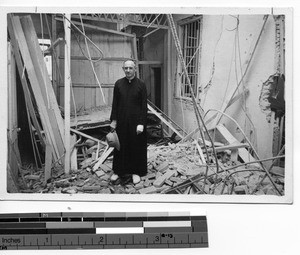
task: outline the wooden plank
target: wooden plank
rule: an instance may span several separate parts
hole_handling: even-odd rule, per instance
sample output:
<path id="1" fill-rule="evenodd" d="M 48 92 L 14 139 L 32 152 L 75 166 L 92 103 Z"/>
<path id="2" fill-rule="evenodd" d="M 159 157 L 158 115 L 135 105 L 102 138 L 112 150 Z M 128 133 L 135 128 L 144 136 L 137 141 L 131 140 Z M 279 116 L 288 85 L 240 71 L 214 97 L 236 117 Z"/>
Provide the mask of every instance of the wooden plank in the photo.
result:
<path id="1" fill-rule="evenodd" d="M 88 135 L 75 129 L 71 128 L 70 127 L 70 131 L 74 133 L 87 138 L 97 142 L 97 143 L 101 143 L 107 146 L 107 143 L 100 140 L 94 137 Z"/>
<path id="2" fill-rule="evenodd" d="M 63 137 L 64 133 L 63 122 L 61 115 L 52 86 L 47 70 L 42 52 L 38 42 L 38 40 L 33 23 L 30 16 L 25 16 L 19 19 L 22 25 L 24 34 L 27 41 L 27 45 L 30 55 L 35 71 L 36 76 L 39 83 L 40 90 L 45 104 L 48 117 L 50 121 L 49 129 L 51 129 L 54 135 L 55 142 L 58 149 L 59 156 L 64 154 L 64 148 Z"/>
<path id="3" fill-rule="evenodd" d="M 221 124 L 216 127 L 217 129 L 221 134 L 228 142 L 230 144 L 239 144 L 239 143 L 235 137 L 228 131 L 224 125 Z M 239 156 L 245 163 L 253 161 L 257 161 L 256 160 L 245 148 L 238 148 L 238 152 Z M 253 165 L 260 168 L 260 164 L 256 163 L 253 163 Z"/>
<path id="4" fill-rule="evenodd" d="M 88 110 L 92 108 L 93 106 L 92 101 L 93 103 L 92 99 L 93 95 L 92 93 L 92 89 L 90 88 L 85 88 L 84 91 L 84 106 L 85 110 Z"/>
<path id="5" fill-rule="evenodd" d="M 83 88 L 73 88 L 74 96 L 75 97 L 76 111 L 80 111 L 84 110 L 84 98 L 85 100 L 84 93 L 85 89 Z"/>
<path id="6" fill-rule="evenodd" d="M 201 162 L 202 160 L 202 164 L 206 164 L 206 161 L 202 150 L 200 146 L 196 140 L 194 141 L 195 143 L 200 156 Z"/>
<path id="7" fill-rule="evenodd" d="M 65 59 L 64 68 L 65 72 L 64 81 L 64 93 L 65 91 L 64 98 L 64 104 L 65 126 L 64 124 L 65 132 L 65 140 L 64 138 L 65 146 L 65 162 L 64 166 L 65 170 L 65 174 L 69 174 L 71 163 L 70 165 L 71 150 L 70 145 L 71 141 L 70 134 L 70 109 L 71 87 L 71 75 L 70 71 L 71 67 L 71 63 L 70 59 L 71 53 L 71 30 L 70 26 L 71 26 L 69 21 L 67 21 L 71 19 L 71 14 L 66 14 L 66 16 L 67 20 L 64 21 L 65 43 Z"/>
<path id="8" fill-rule="evenodd" d="M 53 13 L 51 16 L 51 27 L 52 41 L 53 45 L 50 46 L 51 47 L 53 46 L 52 53 L 52 80 L 54 92 L 55 95 L 58 95 L 58 74 L 57 65 L 56 67 L 57 61 L 57 52 L 56 47 L 54 47 L 54 42 L 59 39 L 63 40 L 62 38 L 58 38 L 57 40 L 57 30 L 56 21 L 54 18 L 55 15 Z"/>
<path id="9" fill-rule="evenodd" d="M 99 158 L 96 163 L 93 167 L 93 171 L 96 171 L 100 166 L 107 158 L 113 151 L 114 149 L 113 147 L 109 147 Z"/>
<path id="10" fill-rule="evenodd" d="M 153 108 L 148 104 L 148 109 L 155 115 L 166 125 L 181 138 L 183 138 L 183 137 L 179 132 L 179 131 L 174 128 L 171 123 L 170 123 L 166 120 Z"/>
<path id="11" fill-rule="evenodd" d="M 52 85 L 51 81 L 48 75 L 47 69 L 38 40 L 33 23 L 30 16 L 25 16 L 20 19 L 23 28 L 24 34 L 27 40 L 27 43 L 35 69 L 38 78 L 41 82 L 41 90 L 44 97 L 49 99 L 50 109 L 52 110 L 56 120 L 62 141 L 64 136 L 64 122 L 61 116 L 61 113 L 59 109 Z"/>
<path id="12" fill-rule="evenodd" d="M 44 171 L 45 177 L 44 182 L 46 185 L 47 181 L 51 178 L 52 160 L 52 149 L 51 145 L 47 142 L 46 143 L 46 147 L 45 164 L 45 173 Z"/>
<path id="13" fill-rule="evenodd" d="M 135 60 L 136 58 L 136 68 L 137 66 L 136 70 L 136 74 L 139 79 L 139 70 L 138 63 L 138 59 L 137 44 L 136 37 L 135 35 L 132 39 L 132 42 L 133 46 L 132 44 L 133 50 L 133 55 Z"/>
<path id="14" fill-rule="evenodd" d="M 18 45 L 15 38 L 14 33 L 10 30 L 12 30 L 11 23 L 9 23 L 9 27 L 11 39 L 11 43 L 12 43 L 14 49 L 14 53 L 15 61 L 17 65 L 17 69 L 19 73 L 24 94 L 25 99 L 33 125 L 36 130 L 38 136 L 40 140 L 41 145 L 45 148 L 44 138 L 41 133 L 41 127 L 37 119 L 34 108 L 31 98 L 29 90 L 29 85 L 27 84 L 27 80 L 25 76 L 24 74 L 23 76 L 23 70 L 24 68 L 22 62 Z M 17 116 L 16 112 L 14 116 Z M 8 97 L 11 98 L 11 96 Z M 8 118 L 11 119 L 11 117 Z"/>
<path id="15" fill-rule="evenodd" d="M 130 37 L 134 37 L 134 35 L 122 32 L 120 32 L 116 30 L 108 29 L 97 26 L 86 24 L 84 24 L 84 27 L 87 28 L 95 29 L 95 30 L 108 33 L 113 34 L 114 34 Z M 81 22 L 73 21 L 71 22 L 76 25 L 78 25 L 81 29 Z M 62 21 L 64 20 L 60 18 L 56 18 L 56 20 L 61 21 Z"/>
<path id="16" fill-rule="evenodd" d="M 76 141 L 76 135 L 73 135 L 70 137 L 71 143 L 70 147 L 71 145 L 70 151 L 71 149 L 70 162 L 70 167 L 71 171 L 77 171 L 78 169 L 77 155 L 78 149 L 79 148 L 75 147 Z"/>
<path id="17" fill-rule="evenodd" d="M 30 82 L 32 87 L 32 91 L 34 92 L 40 115 L 41 120 L 45 131 L 46 137 L 53 147 L 54 149 L 53 151 L 54 155 L 53 155 L 56 160 L 60 158 L 61 155 L 57 147 L 52 129 L 51 128 L 51 124 L 48 116 L 46 107 L 43 99 L 41 90 L 40 89 L 39 82 L 37 79 L 34 67 L 31 59 L 29 50 L 27 46 L 26 38 L 25 38 L 19 18 L 10 15 L 8 21 L 10 34 L 15 37 L 15 41 L 17 42 L 24 61 Z"/>
<path id="18" fill-rule="evenodd" d="M 238 143 L 234 144 L 230 144 L 225 146 L 218 147 L 215 147 L 215 151 L 218 152 L 219 152 L 227 150 L 235 150 L 241 148 L 249 147 L 249 145 L 244 143 Z M 212 151 L 212 148 L 209 148 L 208 151 Z"/>

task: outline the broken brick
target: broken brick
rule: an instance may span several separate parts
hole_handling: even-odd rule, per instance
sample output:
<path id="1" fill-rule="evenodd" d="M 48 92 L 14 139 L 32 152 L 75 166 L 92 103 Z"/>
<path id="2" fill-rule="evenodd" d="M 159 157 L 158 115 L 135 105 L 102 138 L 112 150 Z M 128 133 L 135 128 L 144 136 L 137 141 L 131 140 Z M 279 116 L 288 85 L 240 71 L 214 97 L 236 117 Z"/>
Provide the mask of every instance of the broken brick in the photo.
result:
<path id="1" fill-rule="evenodd" d="M 149 179 L 146 179 L 144 183 L 145 188 L 146 187 L 150 186 L 151 183 Z"/>
<path id="2" fill-rule="evenodd" d="M 167 169 L 168 169 L 169 163 L 165 161 L 166 162 L 164 162 L 161 164 L 156 168 L 158 170 L 156 171 L 162 172 Z"/>
<path id="3" fill-rule="evenodd" d="M 152 179 L 156 178 L 156 173 L 152 173 L 147 175 L 147 179 Z"/>
<path id="4" fill-rule="evenodd" d="M 166 180 L 173 176 L 174 175 L 176 171 L 170 170 L 168 170 L 165 174 L 156 179 L 153 184 L 156 187 L 161 187 L 165 181 Z"/>
<path id="5" fill-rule="evenodd" d="M 165 180 L 165 184 L 170 185 L 168 186 L 173 186 L 173 182 L 169 180 Z"/>

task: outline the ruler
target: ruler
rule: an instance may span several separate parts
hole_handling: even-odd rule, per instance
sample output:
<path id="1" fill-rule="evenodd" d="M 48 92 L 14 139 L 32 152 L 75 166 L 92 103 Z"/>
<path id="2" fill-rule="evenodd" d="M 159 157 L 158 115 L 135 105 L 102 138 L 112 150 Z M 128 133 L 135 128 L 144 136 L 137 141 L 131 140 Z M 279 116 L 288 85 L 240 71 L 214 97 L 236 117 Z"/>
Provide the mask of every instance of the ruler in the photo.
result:
<path id="1" fill-rule="evenodd" d="M 48 213 L 31 213 L 9 214 L 0 214 L 0 250 L 33 250 L 44 249 L 48 250 L 67 249 L 135 249 L 158 248 L 200 248 L 208 247 L 208 233 L 206 216 L 164 212 L 128 212 L 124 213 L 114 212 L 58 212 L 60 213 L 52 212 Z"/>

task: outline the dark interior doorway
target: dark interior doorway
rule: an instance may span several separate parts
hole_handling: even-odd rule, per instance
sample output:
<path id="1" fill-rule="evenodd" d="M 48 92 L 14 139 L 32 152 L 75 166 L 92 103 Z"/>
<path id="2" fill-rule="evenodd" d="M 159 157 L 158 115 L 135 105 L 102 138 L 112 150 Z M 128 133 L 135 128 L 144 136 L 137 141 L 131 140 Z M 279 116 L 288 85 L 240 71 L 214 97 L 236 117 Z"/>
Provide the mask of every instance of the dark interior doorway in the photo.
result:
<path id="1" fill-rule="evenodd" d="M 156 106 L 160 109 L 161 109 L 161 102 L 162 92 L 161 75 L 161 67 L 152 67 L 152 71 L 153 83 L 155 97 L 154 102 Z"/>

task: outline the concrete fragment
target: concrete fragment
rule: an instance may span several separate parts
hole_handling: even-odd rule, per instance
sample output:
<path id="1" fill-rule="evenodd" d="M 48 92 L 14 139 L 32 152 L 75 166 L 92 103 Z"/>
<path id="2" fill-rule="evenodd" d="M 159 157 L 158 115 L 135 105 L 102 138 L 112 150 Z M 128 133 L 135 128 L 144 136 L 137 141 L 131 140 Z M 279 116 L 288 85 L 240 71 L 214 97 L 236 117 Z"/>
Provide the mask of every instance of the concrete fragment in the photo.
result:
<path id="1" fill-rule="evenodd" d="M 146 179 L 144 183 L 144 187 L 146 187 L 150 186 L 151 183 L 149 179 Z"/>
<path id="2" fill-rule="evenodd" d="M 152 194 L 157 192 L 157 188 L 153 186 L 149 186 L 151 187 L 147 187 L 139 190 L 139 193 L 142 194 Z"/>
<path id="3" fill-rule="evenodd" d="M 173 176 L 174 175 L 176 171 L 172 170 L 168 170 L 165 174 L 156 179 L 153 184 L 156 187 L 161 187 L 165 181 L 166 180 Z"/>
<path id="4" fill-rule="evenodd" d="M 100 170 L 102 170 L 107 173 L 108 172 L 112 170 L 110 167 L 105 164 L 102 164 L 98 167 L 102 169 Z"/>
<path id="5" fill-rule="evenodd" d="M 106 181 L 103 181 L 99 182 L 99 185 L 103 187 L 108 187 L 109 185 L 110 184 Z"/>
<path id="6" fill-rule="evenodd" d="M 74 187 L 72 188 L 66 188 L 61 190 L 62 193 L 71 194 L 76 194 L 77 192 L 76 188 Z"/>
<path id="7" fill-rule="evenodd" d="M 136 189 L 133 187 L 129 187 L 131 188 L 127 188 L 125 189 L 126 193 L 131 194 L 136 192 Z"/>
<path id="8" fill-rule="evenodd" d="M 279 175 L 284 176 L 285 174 L 285 168 L 284 168 L 277 166 L 273 166 L 271 170 L 270 169 L 270 173 L 278 174 Z"/>
<path id="9" fill-rule="evenodd" d="M 170 188 L 168 185 L 164 185 L 161 187 L 157 188 L 157 192 L 163 193 Z"/>
<path id="10" fill-rule="evenodd" d="M 134 186 L 136 190 L 137 189 L 141 189 L 144 188 L 144 181 L 141 181 Z"/>
<path id="11" fill-rule="evenodd" d="M 156 169 L 158 170 L 156 171 L 162 172 L 166 170 L 167 168 L 168 170 L 169 163 L 165 161 L 166 162 L 161 163 Z"/>
<path id="12" fill-rule="evenodd" d="M 86 159 L 80 163 L 81 167 L 81 168 L 85 168 L 89 166 L 90 166 L 93 161 L 93 159 L 92 158 L 88 158 Z"/>
<path id="13" fill-rule="evenodd" d="M 39 180 L 40 178 L 40 176 L 38 175 L 27 175 L 26 174 L 25 179 L 30 180 Z"/>
<path id="14" fill-rule="evenodd" d="M 182 179 L 178 177 L 174 176 L 172 177 L 170 177 L 169 180 L 177 184 L 182 182 Z"/>
<path id="15" fill-rule="evenodd" d="M 100 170 L 94 173 L 99 177 L 106 175 L 104 174 L 106 173 L 102 170 Z"/>
<path id="16" fill-rule="evenodd" d="M 259 190 L 254 194 L 257 195 L 265 195 L 264 191 L 260 189 L 261 190 Z"/>
<path id="17" fill-rule="evenodd" d="M 169 180 L 165 180 L 165 184 L 170 185 L 168 186 L 173 186 L 173 182 Z"/>
<path id="18" fill-rule="evenodd" d="M 248 189 L 246 185 L 239 185 L 241 186 L 237 186 L 234 188 L 234 192 L 237 194 L 247 194 L 248 193 Z"/>
<path id="19" fill-rule="evenodd" d="M 99 191 L 99 193 L 104 194 L 111 194 L 111 190 L 108 188 L 104 189 L 103 189 Z"/>
<path id="20" fill-rule="evenodd" d="M 101 189 L 101 187 L 99 186 L 84 186 L 81 188 L 85 191 L 97 191 Z"/>

